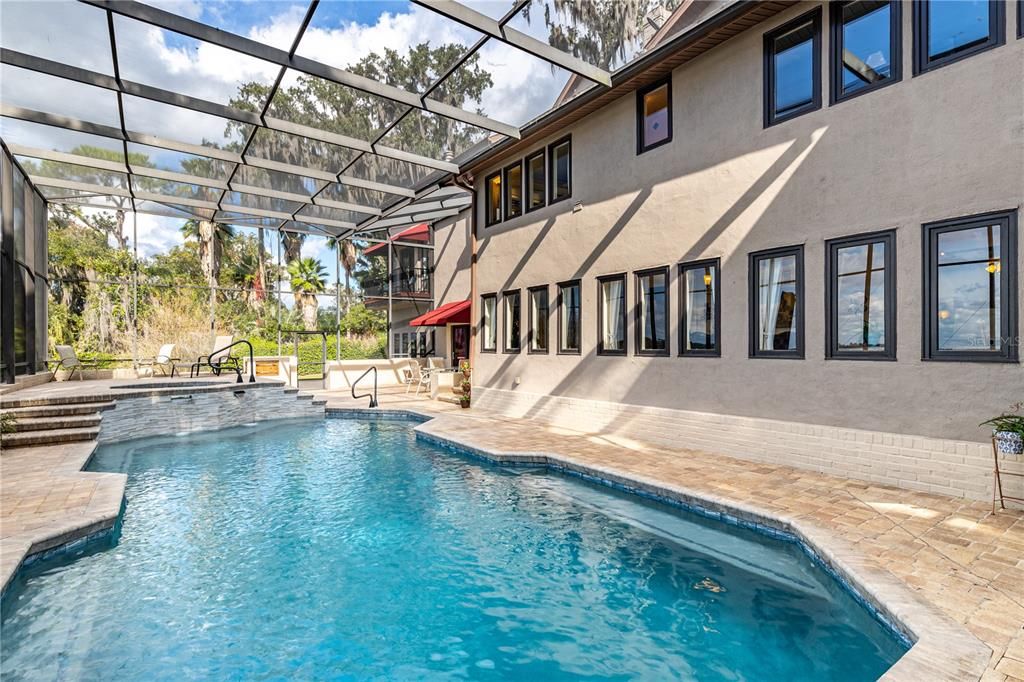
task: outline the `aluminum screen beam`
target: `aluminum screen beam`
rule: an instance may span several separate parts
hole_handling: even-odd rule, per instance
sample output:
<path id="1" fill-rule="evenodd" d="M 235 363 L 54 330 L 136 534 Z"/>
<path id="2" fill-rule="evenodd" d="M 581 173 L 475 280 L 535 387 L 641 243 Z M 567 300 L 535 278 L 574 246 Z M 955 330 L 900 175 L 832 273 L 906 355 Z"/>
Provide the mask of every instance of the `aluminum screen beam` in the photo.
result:
<path id="1" fill-rule="evenodd" d="M 87 4 L 176 33 L 330 81 L 402 104 L 434 113 L 468 124 L 518 139 L 521 135 L 517 127 L 425 97 L 297 55 L 292 56 L 286 51 L 138 2 L 126 0 L 80 0 Z"/>
<path id="2" fill-rule="evenodd" d="M 545 61 L 605 86 L 611 87 L 611 74 L 606 71 L 568 54 L 513 28 L 507 26 L 454 0 L 411 0 L 417 4 L 423 6 L 459 23 L 526 52 Z"/>

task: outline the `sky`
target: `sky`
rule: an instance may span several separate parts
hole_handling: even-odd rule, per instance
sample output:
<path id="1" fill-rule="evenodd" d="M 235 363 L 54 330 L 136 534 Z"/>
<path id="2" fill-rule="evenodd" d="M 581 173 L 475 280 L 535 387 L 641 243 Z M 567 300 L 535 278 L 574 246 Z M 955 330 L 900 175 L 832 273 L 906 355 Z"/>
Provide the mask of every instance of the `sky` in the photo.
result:
<path id="1" fill-rule="evenodd" d="M 119 62 L 122 78 L 226 104 L 242 82 L 273 83 L 278 66 L 115 15 Z M 321 2 L 298 48 L 298 54 L 342 69 L 385 46 L 402 52 L 420 42 L 472 44 L 479 36 L 476 32 L 407 1 L 326 0 Z M 113 75 L 105 13 L 95 7 L 63 0 L 26 1 L 6 0 L 0 6 L 0 43 L 6 48 Z M 479 108 L 505 122 L 520 126 L 545 111 L 554 101 L 569 75 L 524 52 L 492 40 L 481 50 L 481 65 L 492 73 L 495 85 L 485 92 L 479 102 L 466 103 L 466 109 Z M 193 0 L 150 0 L 149 4 L 284 49 L 291 47 L 308 3 L 285 0 L 243 0 L 204 2 Z M 0 98 L 6 103 L 114 126 L 120 127 L 116 96 L 112 92 L 3 65 L 0 69 Z M 208 139 L 225 144 L 225 120 L 125 95 L 126 128 L 197 145 Z M 7 142 L 68 152 L 82 143 L 118 150 L 120 142 L 5 118 L 0 123 L 0 133 Z M 180 242 L 179 220 L 139 214 L 139 248 L 144 256 L 165 250 Z M 148 147 L 134 150 L 147 153 L 158 167 L 179 171 L 181 155 Z M 493 18 L 502 16 L 512 0 L 470 0 L 464 3 Z M 542 39 L 547 35 L 542 21 L 535 20 L 528 30 Z M 288 71 L 283 85 L 293 82 L 298 74 Z"/>

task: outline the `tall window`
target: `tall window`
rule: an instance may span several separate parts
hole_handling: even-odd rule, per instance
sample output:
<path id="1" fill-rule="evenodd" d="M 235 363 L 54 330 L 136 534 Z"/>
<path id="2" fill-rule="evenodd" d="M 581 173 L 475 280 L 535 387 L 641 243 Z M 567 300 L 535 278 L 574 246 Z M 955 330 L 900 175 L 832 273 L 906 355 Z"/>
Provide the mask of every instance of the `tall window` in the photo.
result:
<path id="1" fill-rule="evenodd" d="M 520 216 L 523 212 L 522 191 L 522 163 L 519 162 L 504 169 L 504 209 L 505 219 L 509 219 Z"/>
<path id="2" fill-rule="evenodd" d="M 502 179 L 500 173 L 495 173 L 485 179 L 485 226 L 490 226 L 501 222 L 502 200 Z"/>
<path id="3" fill-rule="evenodd" d="M 546 203 L 546 164 L 544 150 L 542 149 L 526 159 L 526 181 L 527 185 L 526 196 L 528 212 L 543 207 Z"/>
<path id="4" fill-rule="evenodd" d="M 624 274 L 598 278 L 599 298 L 599 326 L 600 334 L 597 353 L 601 355 L 625 355 L 627 351 L 626 340 L 626 283 Z"/>
<path id="5" fill-rule="evenodd" d="M 521 315 L 520 294 L 519 290 L 503 292 L 504 324 L 504 353 L 518 353 L 521 348 L 521 330 L 520 321 Z"/>
<path id="6" fill-rule="evenodd" d="M 826 242 L 826 298 L 827 304 L 826 357 L 841 359 L 896 359 L 895 331 L 895 234 L 890 231 L 832 240 Z"/>
<path id="7" fill-rule="evenodd" d="M 749 268 L 750 290 L 750 357 L 781 357 L 804 358 L 803 329 L 803 246 L 794 246 L 750 254 Z"/>
<path id="8" fill-rule="evenodd" d="M 571 175 L 572 171 L 571 156 L 571 138 L 565 138 L 548 146 L 549 174 L 549 204 L 569 198 L 571 194 Z"/>
<path id="9" fill-rule="evenodd" d="M 660 268 L 636 273 L 637 288 L 636 309 L 636 327 L 637 355 L 669 355 L 668 334 L 668 309 L 669 305 L 668 282 L 668 268 Z"/>
<path id="10" fill-rule="evenodd" d="M 900 80 L 901 76 L 901 2 L 897 0 L 857 0 L 850 2 L 834 2 L 829 5 L 831 29 L 831 102 L 835 103 Z"/>
<path id="11" fill-rule="evenodd" d="M 481 352 L 495 352 L 497 343 L 496 318 L 496 294 L 489 294 L 481 296 Z"/>
<path id="12" fill-rule="evenodd" d="M 638 154 L 671 141 L 672 135 L 671 108 L 671 83 L 669 79 L 663 82 L 655 84 L 637 92 L 637 150 Z"/>
<path id="13" fill-rule="evenodd" d="M 558 317 L 559 339 L 558 353 L 563 354 L 579 354 L 581 346 L 580 338 L 581 328 L 581 317 L 580 282 L 576 280 L 559 284 L 558 305 L 559 310 Z"/>
<path id="14" fill-rule="evenodd" d="M 529 296 L 528 351 L 532 353 L 547 353 L 549 345 L 548 331 L 549 327 L 549 309 L 548 286 L 544 285 L 539 287 L 533 287 L 528 290 Z"/>
<path id="15" fill-rule="evenodd" d="M 1015 212 L 1010 211 L 943 221 L 924 225 L 925 251 L 924 287 L 925 307 L 925 359 L 936 360 L 1016 361 L 1018 356 L 1017 319 L 1017 265 L 1016 245 L 1017 217 Z"/>
<path id="16" fill-rule="evenodd" d="M 721 351 L 717 331 L 720 325 L 719 269 L 720 265 L 719 258 L 680 264 L 681 314 L 680 355 L 720 355 Z"/>
<path id="17" fill-rule="evenodd" d="M 914 4 L 914 70 L 916 74 L 940 67 L 1002 44 L 1004 40 L 1005 1 L 1001 0 L 917 0 Z"/>
<path id="18" fill-rule="evenodd" d="M 767 127 L 820 108 L 821 102 L 820 56 L 821 48 L 821 12 L 819 7 L 764 35 L 764 125 Z"/>

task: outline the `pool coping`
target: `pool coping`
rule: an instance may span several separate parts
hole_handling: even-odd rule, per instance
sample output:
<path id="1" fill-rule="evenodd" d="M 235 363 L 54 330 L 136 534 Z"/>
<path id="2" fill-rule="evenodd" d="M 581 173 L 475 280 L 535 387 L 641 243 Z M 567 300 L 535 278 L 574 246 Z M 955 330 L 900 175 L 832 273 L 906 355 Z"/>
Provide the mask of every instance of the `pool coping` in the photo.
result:
<path id="1" fill-rule="evenodd" d="M 940 609 L 915 593 L 901 580 L 838 537 L 785 514 L 774 513 L 753 504 L 603 467 L 583 464 L 566 455 L 545 451 L 527 452 L 491 448 L 474 443 L 466 433 L 446 434 L 436 418 L 441 415 L 410 409 L 372 409 L 337 407 L 325 410 L 325 418 L 408 420 L 419 422 L 413 429 L 417 438 L 448 449 L 497 464 L 543 466 L 551 470 L 666 503 L 706 516 L 797 542 L 807 554 L 851 590 L 856 599 L 912 646 L 880 679 L 892 682 L 909 682 L 949 680 L 981 680 L 992 654 L 989 647 Z M 117 536 L 127 503 L 122 479 L 120 504 L 115 512 L 90 515 L 38 536 L 5 540 L 4 552 L 21 550 L 21 558 L 4 577 L 0 600 L 5 599 L 20 572 L 41 560 L 82 552 L 99 542 L 108 542 Z M 99 445 L 93 442 L 91 450 L 81 461 L 78 474 L 126 477 L 122 474 L 84 472 Z"/>

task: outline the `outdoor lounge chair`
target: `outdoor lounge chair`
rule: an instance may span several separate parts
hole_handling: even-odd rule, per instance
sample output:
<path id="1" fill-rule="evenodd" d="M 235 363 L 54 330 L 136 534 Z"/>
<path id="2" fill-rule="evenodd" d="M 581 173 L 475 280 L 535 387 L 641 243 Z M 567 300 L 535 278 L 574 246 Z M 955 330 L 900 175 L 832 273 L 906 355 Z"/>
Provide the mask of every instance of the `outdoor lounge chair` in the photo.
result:
<path id="1" fill-rule="evenodd" d="M 84 379 L 84 369 L 97 369 L 100 361 L 92 360 L 83 361 L 78 358 L 72 346 L 68 345 L 56 345 L 55 348 L 58 356 L 58 360 L 47 361 L 47 364 L 53 366 L 51 380 L 56 380 L 57 372 L 62 369 L 66 370 L 70 370 L 67 380 L 71 380 L 76 370 L 79 372 L 80 381 Z"/>
<path id="2" fill-rule="evenodd" d="M 176 367 L 175 363 L 181 359 L 174 356 L 176 344 L 163 344 L 154 359 L 140 360 L 138 364 L 139 367 L 151 367 L 154 371 L 159 368 L 164 377 L 168 375 L 167 369 L 169 366 L 171 378 L 175 375 Z"/>
<path id="3" fill-rule="evenodd" d="M 222 371 L 226 369 L 232 370 L 241 375 L 241 366 L 237 358 L 232 357 L 228 348 L 233 342 L 233 336 L 229 335 L 216 336 L 210 355 L 202 355 L 190 366 L 190 377 L 199 375 L 203 365 L 209 365 L 214 376 L 219 376 Z"/>

